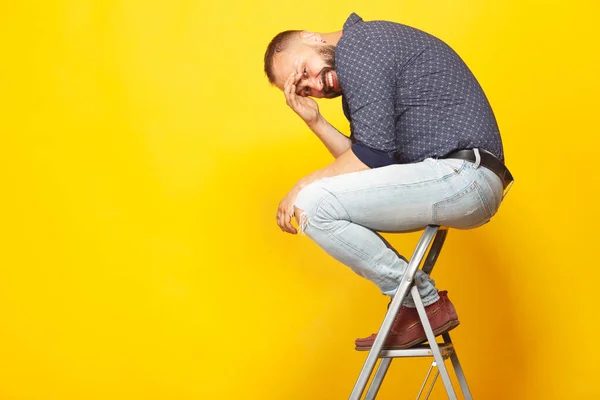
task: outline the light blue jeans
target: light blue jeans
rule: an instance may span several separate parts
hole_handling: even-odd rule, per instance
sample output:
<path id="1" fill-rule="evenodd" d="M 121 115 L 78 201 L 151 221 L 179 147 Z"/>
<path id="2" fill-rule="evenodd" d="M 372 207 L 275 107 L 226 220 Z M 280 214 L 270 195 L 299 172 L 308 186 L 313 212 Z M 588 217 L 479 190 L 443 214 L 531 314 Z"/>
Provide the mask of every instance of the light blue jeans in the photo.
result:
<path id="1" fill-rule="evenodd" d="M 406 232 L 422 229 L 431 224 L 460 229 L 469 229 L 485 224 L 497 211 L 503 198 L 503 184 L 499 177 L 486 168 L 467 161 L 455 159 L 429 159 L 419 163 L 394 165 L 321 179 L 314 182 L 300 191 L 295 204 L 303 213 L 300 219 L 302 231 L 330 255 L 379 287 L 383 294 L 393 296 L 406 270 L 407 261 L 394 250 L 377 232 Z M 434 281 L 420 270 L 415 279 L 417 287 L 425 305 L 435 303 L 439 298 Z M 414 308 L 412 300 L 408 295 L 403 304 Z"/>

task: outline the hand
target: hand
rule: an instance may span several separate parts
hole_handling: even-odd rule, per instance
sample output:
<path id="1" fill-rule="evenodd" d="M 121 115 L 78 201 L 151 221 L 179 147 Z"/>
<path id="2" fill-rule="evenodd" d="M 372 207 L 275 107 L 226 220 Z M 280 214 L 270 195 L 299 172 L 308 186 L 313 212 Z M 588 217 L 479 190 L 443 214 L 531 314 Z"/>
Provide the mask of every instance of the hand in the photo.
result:
<path id="1" fill-rule="evenodd" d="M 284 198 L 279 204 L 277 214 L 277 223 L 281 230 L 288 233 L 292 234 L 296 234 L 297 230 L 292 226 L 291 221 L 294 215 L 294 204 L 299 192 L 298 186 L 295 186 Z"/>
<path id="2" fill-rule="evenodd" d="M 315 124 L 318 120 L 320 115 L 317 102 L 312 98 L 300 96 L 296 94 L 296 86 L 302 76 L 300 72 L 293 72 L 284 83 L 284 94 L 286 98 L 286 104 L 310 126 Z"/>

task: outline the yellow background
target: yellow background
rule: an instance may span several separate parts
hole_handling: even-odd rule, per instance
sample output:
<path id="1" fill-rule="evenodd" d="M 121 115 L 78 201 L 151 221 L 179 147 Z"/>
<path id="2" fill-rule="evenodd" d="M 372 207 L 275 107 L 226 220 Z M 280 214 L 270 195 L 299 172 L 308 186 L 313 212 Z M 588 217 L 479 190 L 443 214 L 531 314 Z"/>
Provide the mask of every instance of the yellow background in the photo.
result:
<path id="1" fill-rule="evenodd" d="M 325 255 L 308 239 L 282 234 L 274 223 L 277 203 L 300 177 L 330 162 L 330 156 L 284 102 L 282 94 L 269 86 L 261 71 L 264 49 L 273 35 L 284 29 L 338 30 L 352 10 L 367 20 L 388 19 L 424 29 L 449 43 L 469 64 L 490 98 L 502 131 L 507 161 L 518 181 L 494 221 L 475 231 L 452 231 L 434 275 L 440 287 L 448 289 L 463 323 L 453 334 L 472 390 L 477 399 L 599 399 L 598 373 L 597 214 L 598 88 L 598 8 L 597 1 L 452 0 L 279 2 L 221 1 L 4 1 L 0 6 L 0 164 L 2 177 L 0 263 L 0 399 L 347 399 L 366 354 L 353 351 L 353 339 L 376 331 L 387 300 L 369 283 Z M 413 398 L 426 369 L 427 360 L 395 361 L 382 390 L 381 399 Z M 323 114 L 344 133 L 349 131 L 337 100 L 320 103 Z M 409 257 L 418 235 L 387 236 Z M 444 398 L 440 384 L 433 397 Z"/>

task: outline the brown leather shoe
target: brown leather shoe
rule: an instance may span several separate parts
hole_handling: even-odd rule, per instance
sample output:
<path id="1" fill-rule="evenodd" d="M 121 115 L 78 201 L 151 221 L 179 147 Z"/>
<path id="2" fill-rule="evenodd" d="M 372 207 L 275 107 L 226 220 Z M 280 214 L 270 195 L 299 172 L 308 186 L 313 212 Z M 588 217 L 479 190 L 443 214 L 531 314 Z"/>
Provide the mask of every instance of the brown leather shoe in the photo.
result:
<path id="1" fill-rule="evenodd" d="M 402 306 L 399 311 L 384 345 L 383 349 L 400 348 L 408 348 L 427 341 L 427 339 L 416 308 L 410 308 Z M 445 333 L 458 326 L 460 322 L 459 321 L 454 307 L 447 296 L 447 291 L 439 292 L 440 299 L 431 305 L 424 307 L 435 336 Z M 373 344 L 377 335 L 374 334 L 366 338 L 356 339 L 355 344 L 357 350 L 362 350 L 369 349 Z"/>

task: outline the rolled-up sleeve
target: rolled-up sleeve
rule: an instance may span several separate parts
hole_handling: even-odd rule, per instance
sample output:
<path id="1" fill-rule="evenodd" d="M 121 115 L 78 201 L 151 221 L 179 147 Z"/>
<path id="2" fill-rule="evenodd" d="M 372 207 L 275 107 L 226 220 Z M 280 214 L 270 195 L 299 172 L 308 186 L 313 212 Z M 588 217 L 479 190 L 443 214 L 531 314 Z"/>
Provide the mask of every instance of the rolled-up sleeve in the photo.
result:
<path id="1" fill-rule="evenodd" d="M 356 141 L 352 144 L 351 148 L 356 157 L 360 160 L 366 165 L 371 168 L 377 168 L 395 164 L 396 162 L 393 156 L 389 153 L 385 151 L 375 149 L 368 146 L 361 142 Z"/>

